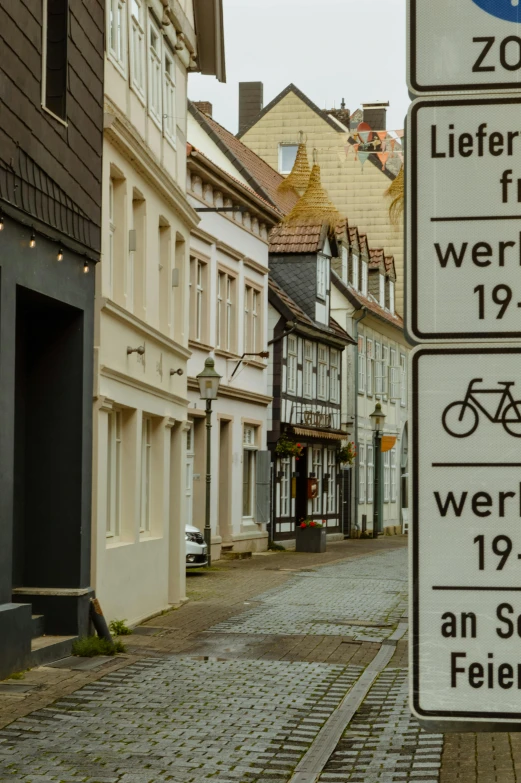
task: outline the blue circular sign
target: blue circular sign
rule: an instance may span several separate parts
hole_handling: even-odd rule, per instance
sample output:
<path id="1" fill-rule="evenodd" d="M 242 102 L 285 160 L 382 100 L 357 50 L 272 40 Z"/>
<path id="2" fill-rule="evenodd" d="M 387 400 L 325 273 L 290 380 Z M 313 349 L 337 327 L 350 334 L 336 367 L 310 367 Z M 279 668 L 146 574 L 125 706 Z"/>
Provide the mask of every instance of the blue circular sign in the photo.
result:
<path id="1" fill-rule="evenodd" d="M 486 12 L 498 18 L 511 22 L 520 23 L 521 21 L 521 7 L 520 0 L 473 0 L 474 3 Z"/>

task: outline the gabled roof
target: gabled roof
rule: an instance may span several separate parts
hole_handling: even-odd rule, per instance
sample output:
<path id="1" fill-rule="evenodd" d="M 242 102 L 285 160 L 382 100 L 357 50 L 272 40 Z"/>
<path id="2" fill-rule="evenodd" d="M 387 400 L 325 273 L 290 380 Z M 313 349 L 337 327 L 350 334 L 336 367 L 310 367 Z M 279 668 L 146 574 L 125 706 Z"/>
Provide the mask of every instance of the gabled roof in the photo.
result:
<path id="1" fill-rule="evenodd" d="M 332 271 L 332 283 L 348 300 L 357 310 L 364 308 L 379 319 L 403 331 L 404 325 L 403 320 L 398 314 L 392 314 L 387 310 L 383 308 L 372 298 L 363 296 L 350 285 L 343 282 L 336 272 Z"/>
<path id="2" fill-rule="evenodd" d="M 208 115 L 201 112 L 189 100 L 188 109 L 194 118 L 243 176 L 254 191 L 263 198 L 276 207 L 283 214 L 289 213 L 298 199 L 297 195 L 291 191 L 280 193 L 278 188 L 284 178 L 267 163 L 232 134 Z"/>
<path id="3" fill-rule="evenodd" d="M 342 126 L 341 124 L 330 117 L 327 111 L 321 109 L 312 101 L 297 87 L 291 82 L 287 87 L 276 96 L 270 103 L 265 106 L 253 122 L 239 133 L 236 137 L 240 138 L 246 134 L 256 123 L 287 95 L 292 92 L 300 98 L 307 106 L 338 132 L 348 132 L 348 128 Z"/>
<path id="4" fill-rule="evenodd" d="M 269 280 L 269 289 L 268 294 L 270 303 L 276 308 L 287 321 L 292 321 L 305 328 L 315 330 L 317 339 L 323 339 L 327 341 L 328 336 L 341 341 L 346 344 L 355 344 L 354 339 L 330 316 L 329 328 L 324 325 L 315 323 L 293 300 L 270 275 Z"/>

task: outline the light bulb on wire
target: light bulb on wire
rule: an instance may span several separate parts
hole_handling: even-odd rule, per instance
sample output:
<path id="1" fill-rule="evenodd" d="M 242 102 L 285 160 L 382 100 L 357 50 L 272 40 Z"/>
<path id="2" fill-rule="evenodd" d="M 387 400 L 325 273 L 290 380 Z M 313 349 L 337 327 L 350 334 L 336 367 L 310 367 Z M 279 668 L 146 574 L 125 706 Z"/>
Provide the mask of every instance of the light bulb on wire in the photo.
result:
<path id="1" fill-rule="evenodd" d="M 84 264 L 84 269 L 83 267 L 84 274 L 90 273 L 89 272 L 89 266 L 87 261 L 85 261 Z"/>
<path id="2" fill-rule="evenodd" d="M 0 215 L 0 230 L 1 232 L 4 228 L 4 217 L 1 213 Z"/>
<path id="3" fill-rule="evenodd" d="M 57 255 L 57 259 L 60 263 L 63 259 L 63 250 L 64 249 L 60 248 Z"/>
<path id="4" fill-rule="evenodd" d="M 34 232 L 33 232 L 30 239 L 29 246 L 30 248 L 34 248 L 36 245 L 36 237 Z"/>

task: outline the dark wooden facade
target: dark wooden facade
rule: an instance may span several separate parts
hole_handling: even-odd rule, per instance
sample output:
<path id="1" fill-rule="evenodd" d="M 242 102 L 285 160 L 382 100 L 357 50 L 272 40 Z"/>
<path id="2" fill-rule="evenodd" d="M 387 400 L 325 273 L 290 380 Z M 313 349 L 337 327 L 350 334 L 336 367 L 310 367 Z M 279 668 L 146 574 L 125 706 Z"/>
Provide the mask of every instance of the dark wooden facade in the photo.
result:
<path id="1" fill-rule="evenodd" d="M 337 454 L 347 436 L 341 422 L 342 356 L 347 345 L 353 343 L 352 338 L 330 317 L 331 257 L 338 252 L 337 240 L 319 227 L 313 240 L 316 244 L 310 250 L 307 236 L 305 250 L 298 247 L 300 228 L 292 235 L 292 227 L 285 226 L 272 236 L 271 247 L 278 250 L 270 253 L 270 287 L 269 294 L 272 349 L 271 367 L 272 387 L 271 427 L 268 433 L 268 445 L 272 455 L 274 481 L 272 527 L 273 538 L 277 540 L 291 540 L 295 538 L 295 528 L 302 519 L 308 518 L 325 523 L 328 533 L 345 534 L 347 523 L 343 512 L 349 508 L 343 497 L 346 487 Z M 301 445 L 301 456 L 280 454 L 281 438 L 286 442 Z M 292 252 L 280 251 L 285 241 Z"/>
<path id="2" fill-rule="evenodd" d="M 87 633 L 90 590 L 90 545 L 94 278 L 101 245 L 101 204 L 105 4 L 100 0 L 18 0 L 0 5 L 0 317 L 0 678 L 35 661 L 31 655 L 32 615 L 44 615 L 38 626 L 47 634 L 72 635 Z"/>

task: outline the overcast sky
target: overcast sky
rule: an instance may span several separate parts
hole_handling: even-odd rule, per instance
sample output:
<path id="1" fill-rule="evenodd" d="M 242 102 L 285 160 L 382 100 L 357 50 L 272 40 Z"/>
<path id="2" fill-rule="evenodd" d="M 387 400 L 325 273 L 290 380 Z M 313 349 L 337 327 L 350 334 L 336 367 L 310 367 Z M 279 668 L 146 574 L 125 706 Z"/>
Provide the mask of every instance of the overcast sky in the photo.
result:
<path id="1" fill-rule="evenodd" d="M 292 82 L 321 108 L 339 107 L 343 97 L 352 112 L 363 102 L 387 99 L 390 103 L 387 127 L 393 129 L 402 128 L 409 101 L 406 85 L 405 58 L 405 16 L 406 0 L 223 0 L 227 75 L 227 84 L 220 84 L 214 77 L 189 74 L 189 97 L 193 100 L 208 100 L 212 102 L 216 120 L 235 133 L 238 125 L 238 81 L 263 81 L 265 106 L 283 89 Z"/>

